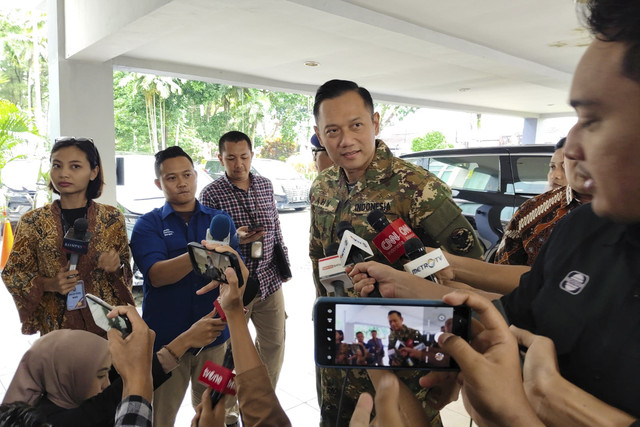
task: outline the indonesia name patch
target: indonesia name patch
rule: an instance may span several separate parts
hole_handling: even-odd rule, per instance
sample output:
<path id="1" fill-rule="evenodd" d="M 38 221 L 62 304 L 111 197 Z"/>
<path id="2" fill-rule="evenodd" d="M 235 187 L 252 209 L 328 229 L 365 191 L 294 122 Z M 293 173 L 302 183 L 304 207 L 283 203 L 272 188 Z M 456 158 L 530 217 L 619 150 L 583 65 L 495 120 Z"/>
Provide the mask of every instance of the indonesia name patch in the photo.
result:
<path id="1" fill-rule="evenodd" d="M 560 284 L 560 288 L 565 291 L 573 295 L 579 294 L 586 286 L 589 281 L 589 276 L 583 273 L 576 271 L 572 271 L 566 275 Z"/>

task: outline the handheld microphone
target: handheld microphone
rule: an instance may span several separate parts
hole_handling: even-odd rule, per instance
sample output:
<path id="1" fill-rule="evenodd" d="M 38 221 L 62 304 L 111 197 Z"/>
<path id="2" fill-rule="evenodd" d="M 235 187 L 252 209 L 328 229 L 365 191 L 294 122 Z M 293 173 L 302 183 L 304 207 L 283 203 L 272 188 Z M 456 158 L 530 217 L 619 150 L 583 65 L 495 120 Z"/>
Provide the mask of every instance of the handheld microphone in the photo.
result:
<path id="1" fill-rule="evenodd" d="M 347 221 L 341 221 L 337 226 L 336 232 L 341 241 L 338 250 L 338 255 L 343 267 L 350 264 L 356 264 L 362 262 L 366 259 L 372 257 L 373 253 L 367 241 L 361 238 L 355 234 L 353 226 Z"/>
<path id="2" fill-rule="evenodd" d="M 206 235 L 206 239 L 208 243 L 212 243 L 224 245 L 229 245 L 231 238 L 230 230 L 231 228 L 231 222 L 228 216 L 220 214 L 218 214 L 213 217 L 211 221 L 210 226 L 207 230 Z"/>
<path id="3" fill-rule="evenodd" d="M 391 264 L 395 263 L 399 259 L 405 254 L 404 243 L 410 239 L 418 237 L 403 220 L 399 218 L 390 223 L 382 211 L 375 209 L 370 212 L 367 216 L 367 221 L 379 234 L 373 240 L 374 244 Z"/>
<path id="4" fill-rule="evenodd" d="M 339 246 L 336 242 L 329 245 L 324 249 L 325 257 L 318 260 L 318 264 L 319 278 L 328 293 L 334 292 L 338 296 L 344 296 L 344 289 L 354 287 L 350 277 L 346 273 L 344 268 L 337 254 Z"/>
<path id="5" fill-rule="evenodd" d="M 336 232 L 341 241 L 338 250 L 338 254 L 342 266 L 364 262 L 365 259 L 373 256 L 373 253 L 367 241 L 361 238 L 355 234 L 353 226 L 347 221 L 342 221 L 337 225 Z M 377 282 L 374 285 L 374 290 L 368 295 L 371 297 L 381 297 Z"/>
<path id="6" fill-rule="evenodd" d="M 214 408 L 224 394 L 236 395 L 235 382 L 235 374 L 232 372 L 233 368 L 233 360 L 231 355 L 231 363 L 229 369 L 227 357 L 231 352 L 231 347 L 229 346 L 225 355 L 223 366 L 220 366 L 210 361 L 206 361 L 202 371 L 199 376 L 198 380 L 202 383 L 212 388 L 211 396 L 212 404 L 212 408 Z"/>
<path id="7" fill-rule="evenodd" d="M 223 391 L 216 388 L 211 392 L 212 409 L 213 407 L 214 409 L 216 405 L 220 400 L 224 394 L 235 394 L 235 383 L 231 381 L 235 375 L 231 376 L 226 382 L 220 382 L 225 385 Z M 226 369 L 230 372 L 234 369 L 234 363 L 231 344 L 229 343 L 227 347 L 223 361 L 222 367 Z M 233 393 L 226 393 L 227 386 L 233 387 Z"/>
<path id="8" fill-rule="evenodd" d="M 437 249 L 431 252 L 427 253 L 425 248 L 420 239 L 410 239 L 404 243 L 405 250 L 407 257 L 412 260 L 404 265 L 404 270 L 419 277 L 428 279 L 437 283 L 437 280 L 434 275 L 439 271 L 449 266 L 449 264 L 441 249 Z"/>
<path id="9" fill-rule="evenodd" d="M 93 233 L 87 232 L 88 226 L 88 220 L 85 218 L 79 218 L 74 221 L 74 225 L 68 230 L 63 239 L 63 250 L 66 252 L 71 254 L 70 259 L 70 265 L 69 270 L 76 270 L 80 254 L 87 254 L 89 242 Z"/>

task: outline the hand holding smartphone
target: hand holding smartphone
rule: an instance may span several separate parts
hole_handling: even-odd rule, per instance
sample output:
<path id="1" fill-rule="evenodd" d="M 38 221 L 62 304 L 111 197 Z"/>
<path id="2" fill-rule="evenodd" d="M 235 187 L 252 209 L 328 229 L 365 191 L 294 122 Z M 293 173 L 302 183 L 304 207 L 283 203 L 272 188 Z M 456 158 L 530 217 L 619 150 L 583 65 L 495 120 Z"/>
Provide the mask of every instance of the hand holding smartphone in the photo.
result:
<path id="1" fill-rule="evenodd" d="M 218 252 L 208 249 L 196 242 L 189 242 L 188 247 L 190 258 L 194 271 L 200 275 L 219 282 L 228 283 L 225 273 L 226 268 L 231 267 L 234 269 L 238 277 L 238 286 L 241 287 L 244 283 L 243 277 L 238 258 L 233 252 Z"/>
<path id="2" fill-rule="evenodd" d="M 354 368 L 449 370 L 459 370 L 457 363 L 439 348 L 438 337 L 442 332 L 449 332 L 468 340 L 470 335 L 471 311 L 469 307 L 463 306 L 453 307 L 441 301 L 374 298 L 344 298 L 322 297 L 317 300 L 314 308 L 315 354 L 316 364 L 323 367 Z M 363 357 L 362 351 L 363 346 L 368 353 Z"/>
<path id="3" fill-rule="evenodd" d="M 107 332 L 108 330 L 113 328 L 117 329 L 122 333 L 122 337 L 125 338 L 132 332 L 132 327 L 130 322 L 126 315 L 119 315 L 114 318 L 108 318 L 107 314 L 113 310 L 113 307 L 98 297 L 89 293 L 85 295 L 92 316 L 96 325 Z"/>

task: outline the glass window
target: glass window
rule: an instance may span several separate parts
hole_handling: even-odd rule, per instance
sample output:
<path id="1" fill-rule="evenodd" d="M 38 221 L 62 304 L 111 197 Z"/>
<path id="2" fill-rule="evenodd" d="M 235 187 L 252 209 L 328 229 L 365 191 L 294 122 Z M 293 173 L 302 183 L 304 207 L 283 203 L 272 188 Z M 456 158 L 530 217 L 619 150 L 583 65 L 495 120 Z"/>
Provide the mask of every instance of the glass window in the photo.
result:
<path id="1" fill-rule="evenodd" d="M 533 195 L 542 193 L 547 191 L 547 176 L 549 168 L 550 155 L 542 156 L 512 156 L 512 161 L 515 187 L 510 184 L 507 189 L 507 194 L 529 194 Z"/>
<path id="2" fill-rule="evenodd" d="M 489 192 L 497 192 L 499 188 L 500 176 L 499 155 L 491 156 L 463 156 L 431 158 L 429 164 L 429 170 L 447 184 L 453 189 Z"/>

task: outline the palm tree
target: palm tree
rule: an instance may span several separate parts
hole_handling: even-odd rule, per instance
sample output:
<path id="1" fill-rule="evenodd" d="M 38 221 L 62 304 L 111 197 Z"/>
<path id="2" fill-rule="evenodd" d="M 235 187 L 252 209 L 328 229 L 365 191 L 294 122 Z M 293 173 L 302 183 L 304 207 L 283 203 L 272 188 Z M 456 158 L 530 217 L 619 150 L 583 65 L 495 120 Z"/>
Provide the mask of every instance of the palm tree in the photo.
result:
<path id="1" fill-rule="evenodd" d="M 150 151 L 154 153 L 167 147 L 166 113 L 165 100 L 173 93 L 182 94 L 182 88 L 173 78 L 140 73 L 129 73 L 122 78 L 119 83 L 121 87 L 133 83 L 134 93 L 138 91 L 143 91 L 145 98 L 145 107 L 149 138 Z"/>
<path id="2" fill-rule="evenodd" d="M 10 157 L 12 148 L 23 141 L 18 134 L 24 132 L 28 132 L 38 136 L 37 130 L 32 125 L 32 121 L 27 114 L 19 110 L 17 106 L 6 99 L 0 99 L 0 169 L 4 168 L 5 164 L 20 156 Z"/>

